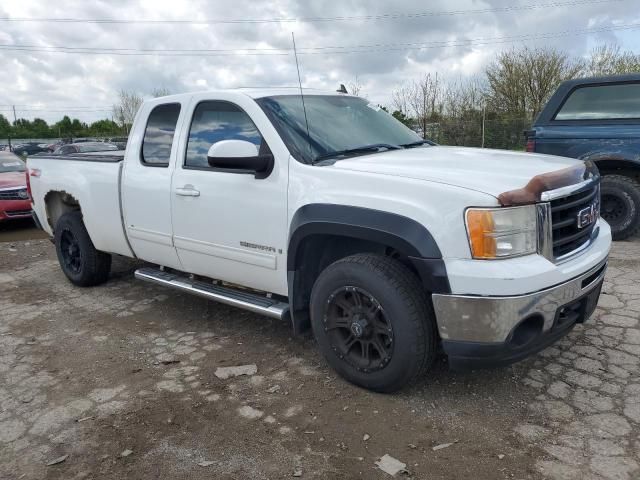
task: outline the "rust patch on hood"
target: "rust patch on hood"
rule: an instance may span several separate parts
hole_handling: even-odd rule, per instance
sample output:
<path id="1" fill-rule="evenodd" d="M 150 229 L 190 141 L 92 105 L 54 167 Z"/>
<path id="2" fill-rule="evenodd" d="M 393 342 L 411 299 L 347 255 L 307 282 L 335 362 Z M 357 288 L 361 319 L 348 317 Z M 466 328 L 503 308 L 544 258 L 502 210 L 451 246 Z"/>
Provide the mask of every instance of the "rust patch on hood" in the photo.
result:
<path id="1" fill-rule="evenodd" d="M 598 169 L 592 161 L 587 161 L 574 166 L 559 170 L 538 175 L 534 177 L 522 188 L 501 193 L 497 198 L 502 206 L 513 206 L 530 204 L 535 203 L 540 201 L 543 192 L 560 188 L 576 184 L 588 179 L 599 176 Z"/>

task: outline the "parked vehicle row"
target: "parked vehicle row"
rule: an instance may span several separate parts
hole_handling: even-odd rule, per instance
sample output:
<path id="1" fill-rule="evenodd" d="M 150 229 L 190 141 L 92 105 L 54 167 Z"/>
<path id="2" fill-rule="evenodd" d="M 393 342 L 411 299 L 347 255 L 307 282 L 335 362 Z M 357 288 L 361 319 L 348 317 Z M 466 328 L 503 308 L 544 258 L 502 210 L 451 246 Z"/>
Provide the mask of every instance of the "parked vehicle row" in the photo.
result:
<path id="1" fill-rule="evenodd" d="M 18 157 L 10 152 L 4 151 L 0 151 L 0 222 L 10 219 L 25 218 L 30 217 L 32 212 L 30 199 L 27 190 L 25 173 L 26 169 L 25 163 Z"/>
<path id="2" fill-rule="evenodd" d="M 104 142 L 110 143 L 115 145 L 121 150 L 125 150 L 128 141 L 128 137 L 113 137 L 109 138 L 103 139 Z"/>
<path id="3" fill-rule="evenodd" d="M 10 151 L 24 158 L 25 157 L 42 153 L 62 153 L 66 154 L 73 153 L 83 153 L 91 151 L 99 151 L 124 150 L 127 142 L 127 137 L 114 137 L 102 139 L 84 138 L 62 140 L 50 143 L 27 142 L 10 145 L 8 144 L 0 144 L 0 151 Z M 80 147 L 81 144 L 91 146 Z M 71 145 L 71 148 L 62 148 Z"/>
<path id="4" fill-rule="evenodd" d="M 77 153 L 102 152 L 119 150 L 118 146 L 113 144 L 100 142 L 84 142 L 80 143 L 73 143 L 60 146 L 53 153 L 53 155 L 67 155 Z"/>
<path id="5" fill-rule="evenodd" d="M 46 152 L 50 152 L 49 146 L 45 144 L 31 143 L 24 143 L 22 144 L 12 145 L 11 150 L 16 154 L 25 157 L 36 154 Z"/>
<path id="6" fill-rule="evenodd" d="M 63 273 L 78 286 L 97 285 L 108 280 L 112 254 L 135 257 L 156 266 L 139 268 L 137 278 L 291 322 L 296 334 L 311 328 L 328 363 L 351 382 L 378 391 L 396 391 L 429 368 L 441 346 L 452 368 L 480 367 L 515 362 L 554 343 L 595 311 L 604 278 L 611 241 L 610 226 L 599 217 L 600 176 L 593 162 L 546 155 L 483 149 L 433 146 L 377 106 L 347 94 L 307 91 L 304 97 L 288 89 L 246 89 L 170 96 L 144 102 L 138 114 L 124 155 L 86 154 L 33 156 L 28 161 L 30 186 L 37 220 L 52 237 Z"/>

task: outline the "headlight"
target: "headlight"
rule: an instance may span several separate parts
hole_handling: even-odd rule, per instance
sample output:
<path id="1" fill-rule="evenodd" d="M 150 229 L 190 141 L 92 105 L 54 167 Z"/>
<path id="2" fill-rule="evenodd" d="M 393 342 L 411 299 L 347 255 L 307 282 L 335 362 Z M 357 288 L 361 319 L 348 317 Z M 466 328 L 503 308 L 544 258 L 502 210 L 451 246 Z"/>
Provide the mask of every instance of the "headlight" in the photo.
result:
<path id="1" fill-rule="evenodd" d="M 526 206 L 509 208 L 469 208 L 466 212 L 466 223 L 472 257 L 476 259 L 494 259 L 514 257 L 535 253 L 537 249 L 537 218 L 535 204 Z"/>

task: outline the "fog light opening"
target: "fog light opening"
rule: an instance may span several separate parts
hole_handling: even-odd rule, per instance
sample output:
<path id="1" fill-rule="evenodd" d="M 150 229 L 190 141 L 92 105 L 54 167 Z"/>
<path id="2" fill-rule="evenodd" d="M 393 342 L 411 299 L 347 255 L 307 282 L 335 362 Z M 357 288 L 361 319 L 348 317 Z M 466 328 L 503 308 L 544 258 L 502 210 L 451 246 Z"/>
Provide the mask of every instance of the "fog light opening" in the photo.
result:
<path id="1" fill-rule="evenodd" d="M 534 340 L 540 335 L 541 335 L 544 323 L 544 319 L 540 316 L 532 316 L 519 323 L 517 327 L 513 330 L 509 344 L 514 348 L 520 348 L 528 344 Z"/>

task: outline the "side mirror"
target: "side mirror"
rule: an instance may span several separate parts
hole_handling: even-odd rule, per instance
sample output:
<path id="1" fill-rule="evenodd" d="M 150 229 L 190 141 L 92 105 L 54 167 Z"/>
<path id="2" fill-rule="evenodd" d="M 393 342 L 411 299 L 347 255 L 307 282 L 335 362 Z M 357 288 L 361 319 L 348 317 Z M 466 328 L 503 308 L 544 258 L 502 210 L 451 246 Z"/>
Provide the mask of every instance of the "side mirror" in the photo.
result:
<path id="1" fill-rule="evenodd" d="M 207 156 L 209 165 L 214 168 L 232 173 L 254 174 L 256 179 L 266 178 L 271 173 L 274 163 L 274 159 L 272 154 L 267 154 L 259 155 L 257 146 L 250 142 L 242 140 L 222 140 L 214 144 L 209 148 Z"/>

